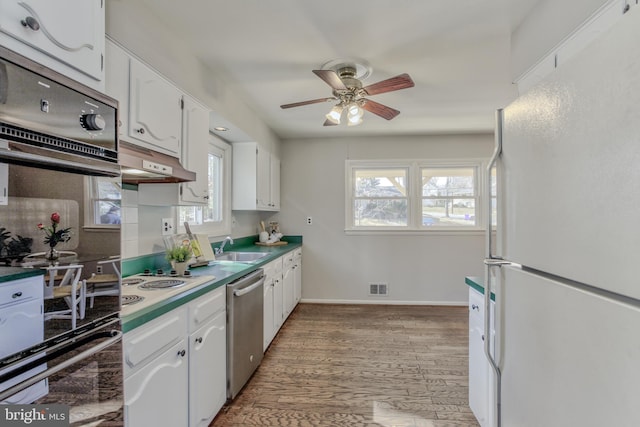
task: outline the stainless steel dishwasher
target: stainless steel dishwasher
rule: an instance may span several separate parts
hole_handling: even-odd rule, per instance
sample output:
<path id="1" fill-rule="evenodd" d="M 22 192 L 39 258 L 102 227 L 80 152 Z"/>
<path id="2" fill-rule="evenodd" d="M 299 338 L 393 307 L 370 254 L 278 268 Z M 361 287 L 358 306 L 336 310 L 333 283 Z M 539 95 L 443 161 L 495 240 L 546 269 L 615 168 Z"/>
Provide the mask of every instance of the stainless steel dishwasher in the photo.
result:
<path id="1" fill-rule="evenodd" d="M 264 273 L 261 268 L 232 282 L 227 285 L 227 397 L 230 401 L 237 395 L 259 365 L 263 357 L 263 295 Z"/>

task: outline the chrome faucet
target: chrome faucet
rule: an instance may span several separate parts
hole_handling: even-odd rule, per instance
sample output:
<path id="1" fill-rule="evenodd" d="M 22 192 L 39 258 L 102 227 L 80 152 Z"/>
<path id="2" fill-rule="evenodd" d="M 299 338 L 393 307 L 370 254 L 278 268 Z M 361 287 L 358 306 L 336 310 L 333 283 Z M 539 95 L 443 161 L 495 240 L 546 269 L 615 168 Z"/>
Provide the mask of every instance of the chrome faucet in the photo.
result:
<path id="1" fill-rule="evenodd" d="M 215 254 L 218 255 L 223 253 L 226 242 L 229 241 L 229 245 L 233 245 L 233 239 L 229 236 L 227 236 L 222 242 L 220 246 L 214 250 Z"/>

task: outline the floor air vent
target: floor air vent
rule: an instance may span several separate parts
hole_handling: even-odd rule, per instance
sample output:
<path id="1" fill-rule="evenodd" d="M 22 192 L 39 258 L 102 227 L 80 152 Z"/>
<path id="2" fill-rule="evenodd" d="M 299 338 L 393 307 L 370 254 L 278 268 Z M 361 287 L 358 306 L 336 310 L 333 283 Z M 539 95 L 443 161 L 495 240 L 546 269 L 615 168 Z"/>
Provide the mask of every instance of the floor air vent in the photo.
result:
<path id="1" fill-rule="evenodd" d="M 369 286 L 369 295 L 376 296 L 386 296 L 388 293 L 388 284 L 386 283 L 370 283 Z"/>

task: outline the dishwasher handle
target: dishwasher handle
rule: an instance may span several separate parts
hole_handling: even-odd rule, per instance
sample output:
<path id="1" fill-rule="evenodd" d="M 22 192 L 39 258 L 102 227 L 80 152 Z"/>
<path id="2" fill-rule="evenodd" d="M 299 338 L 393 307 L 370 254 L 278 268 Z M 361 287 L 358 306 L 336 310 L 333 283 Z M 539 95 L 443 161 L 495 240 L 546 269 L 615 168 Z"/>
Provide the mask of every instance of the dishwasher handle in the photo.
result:
<path id="1" fill-rule="evenodd" d="M 233 295 L 237 297 L 239 297 L 251 292 L 257 288 L 263 286 L 265 279 L 263 275 L 257 282 L 247 287 L 241 289 L 235 290 L 234 289 Z"/>

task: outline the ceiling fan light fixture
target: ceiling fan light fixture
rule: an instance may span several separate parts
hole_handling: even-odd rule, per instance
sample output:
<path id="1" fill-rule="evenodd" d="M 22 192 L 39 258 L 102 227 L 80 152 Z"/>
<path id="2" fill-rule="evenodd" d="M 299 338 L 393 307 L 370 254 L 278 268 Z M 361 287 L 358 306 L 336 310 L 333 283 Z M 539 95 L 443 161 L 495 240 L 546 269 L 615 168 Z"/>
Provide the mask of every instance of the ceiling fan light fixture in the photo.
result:
<path id="1" fill-rule="evenodd" d="M 348 120 L 348 126 L 353 126 L 361 124 L 363 121 L 364 110 L 356 103 L 354 102 L 348 106 L 348 112 L 347 116 Z"/>
<path id="2" fill-rule="evenodd" d="M 349 117 L 348 120 L 347 125 L 350 126 L 355 126 L 359 125 L 363 123 L 363 120 L 361 116 L 360 117 L 356 116 L 352 116 L 354 117 Z"/>
<path id="3" fill-rule="evenodd" d="M 323 126 L 334 126 L 340 124 L 342 114 L 347 110 L 347 120 L 349 126 L 360 125 L 363 121 L 364 109 L 386 120 L 391 120 L 401 113 L 395 109 L 368 99 L 369 96 L 390 92 L 412 87 L 415 85 L 410 76 L 405 73 L 363 87 L 362 81 L 371 71 L 370 67 L 364 67 L 357 63 L 352 63 L 341 60 L 336 60 L 325 64 L 321 69 L 312 70 L 314 74 L 328 84 L 332 89 L 332 97 L 314 99 L 281 105 L 282 109 L 297 107 L 324 102 L 338 101 L 338 103 L 329 113 L 325 115 L 326 119 Z"/>
<path id="4" fill-rule="evenodd" d="M 340 124 L 341 114 L 342 116 L 343 109 L 342 105 L 335 105 L 331 110 L 325 117 L 331 122 L 336 124 Z"/>

